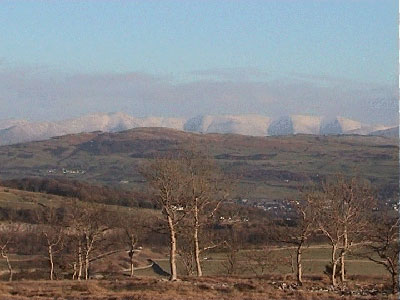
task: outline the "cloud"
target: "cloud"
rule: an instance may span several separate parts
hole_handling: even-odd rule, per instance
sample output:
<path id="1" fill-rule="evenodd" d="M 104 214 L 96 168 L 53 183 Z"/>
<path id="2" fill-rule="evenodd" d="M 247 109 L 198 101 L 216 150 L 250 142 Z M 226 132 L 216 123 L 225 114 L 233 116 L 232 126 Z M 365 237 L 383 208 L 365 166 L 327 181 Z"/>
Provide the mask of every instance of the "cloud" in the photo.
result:
<path id="1" fill-rule="evenodd" d="M 188 117 L 200 114 L 232 114 L 255 113 L 267 115 L 273 117 L 286 114 L 309 114 L 333 116 L 339 115 L 369 123 L 397 124 L 398 117 L 397 87 L 353 82 L 343 79 L 324 76 L 307 76 L 293 75 L 277 80 L 268 79 L 266 73 L 253 69 L 242 69 L 242 76 L 237 75 L 239 69 L 227 69 L 198 71 L 193 72 L 202 77 L 188 82 L 176 82 L 173 77 L 153 75 L 141 72 L 135 72 L 115 74 L 69 74 L 41 67 L 10 68 L 0 66 L 0 119 L 15 118 L 22 118 L 34 120 L 57 120 L 95 112 L 108 112 L 123 111 L 136 116 L 184 116 Z"/>

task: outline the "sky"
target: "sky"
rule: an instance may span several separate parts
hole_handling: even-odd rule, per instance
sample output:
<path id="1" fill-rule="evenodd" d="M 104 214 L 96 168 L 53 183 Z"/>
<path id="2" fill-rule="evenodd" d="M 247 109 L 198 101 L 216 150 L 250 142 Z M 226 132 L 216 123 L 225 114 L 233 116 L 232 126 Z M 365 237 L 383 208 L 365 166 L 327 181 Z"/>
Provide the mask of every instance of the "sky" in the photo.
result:
<path id="1" fill-rule="evenodd" d="M 45 1 L 1 1 L 0 7 L 0 119 L 57 120 L 94 112 L 109 112 L 122 111 L 137 116 L 192 116 L 200 114 L 230 114 L 257 113 L 269 116 L 292 114 L 339 115 L 370 123 L 395 124 L 398 119 L 398 0 L 218 0 L 103 1 L 49 0 Z"/>

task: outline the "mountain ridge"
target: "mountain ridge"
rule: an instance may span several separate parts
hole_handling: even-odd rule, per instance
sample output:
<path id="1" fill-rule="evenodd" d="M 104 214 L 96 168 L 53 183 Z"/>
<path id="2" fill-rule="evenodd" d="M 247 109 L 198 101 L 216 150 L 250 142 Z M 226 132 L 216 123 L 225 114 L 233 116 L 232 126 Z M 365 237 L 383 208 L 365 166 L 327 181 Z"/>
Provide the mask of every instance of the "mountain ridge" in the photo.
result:
<path id="1" fill-rule="evenodd" d="M 201 115 L 191 118 L 145 117 L 141 118 L 135 117 L 118 111 L 117 113 L 98 113 L 86 115 L 76 118 L 52 122 L 29 122 L 25 120 L 0 120 L 0 145 L 7 145 L 25 142 L 44 140 L 56 136 L 86 132 L 100 131 L 107 132 L 117 132 L 140 127 L 163 127 L 191 132 L 206 133 L 229 133 L 256 136 L 266 136 L 300 134 L 328 135 L 333 134 L 355 134 L 366 135 L 374 133 L 378 134 L 383 131 L 390 130 L 384 134 L 392 134 L 394 127 L 379 125 L 370 125 L 342 117 L 328 118 L 322 116 L 290 115 L 274 118 L 256 114 L 228 115 Z"/>

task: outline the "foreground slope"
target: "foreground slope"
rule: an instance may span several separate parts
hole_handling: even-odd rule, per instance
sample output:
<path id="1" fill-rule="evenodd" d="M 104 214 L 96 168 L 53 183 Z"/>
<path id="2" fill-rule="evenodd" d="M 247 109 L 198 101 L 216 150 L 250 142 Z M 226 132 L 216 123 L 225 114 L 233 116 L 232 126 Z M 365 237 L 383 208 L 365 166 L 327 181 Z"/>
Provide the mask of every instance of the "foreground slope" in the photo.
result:
<path id="1" fill-rule="evenodd" d="M 364 300 L 381 299 L 396 299 L 398 297 L 379 294 L 377 296 L 375 286 L 367 282 L 357 291 L 352 293 L 346 289 L 342 291 L 328 291 L 313 281 L 307 282 L 303 288 L 292 288 L 293 283 L 277 278 L 254 278 L 220 277 L 186 278 L 182 281 L 172 282 L 152 278 L 138 277 L 140 278 L 81 282 L 73 281 L 27 281 L 4 283 L 0 286 L 0 299 L 13 299 L 18 300 L 33 299 L 49 299 L 104 300 L 108 299 L 121 300 L 135 299 L 146 300 L 162 299 L 167 300 L 202 300 L 206 299 L 213 300 L 229 299 L 236 300 L 248 299 L 255 300 L 287 300 L 291 299 L 330 300 L 340 299 L 344 300 L 357 299 Z"/>

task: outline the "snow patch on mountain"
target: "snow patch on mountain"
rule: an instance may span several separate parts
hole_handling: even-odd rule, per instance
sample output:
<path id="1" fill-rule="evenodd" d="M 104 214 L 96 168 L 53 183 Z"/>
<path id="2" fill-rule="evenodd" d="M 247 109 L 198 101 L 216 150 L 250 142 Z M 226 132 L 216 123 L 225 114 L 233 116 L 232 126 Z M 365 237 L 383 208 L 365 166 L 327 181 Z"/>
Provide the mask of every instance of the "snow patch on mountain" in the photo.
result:
<path id="1" fill-rule="evenodd" d="M 268 117 L 257 115 L 247 114 L 249 115 L 209 115 L 199 116 L 189 119 L 185 124 L 183 128 L 187 131 L 206 133 L 231 133 L 258 136 L 263 136 L 267 135 L 268 127 L 271 121 L 272 120 Z"/>
<path id="2" fill-rule="evenodd" d="M 135 126 L 138 127 L 163 127 L 180 130 L 183 130 L 186 119 L 182 118 L 172 118 L 152 117 L 148 117 L 146 118 L 142 118 L 138 119 L 140 126 Z"/>
<path id="3" fill-rule="evenodd" d="M 320 133 L 323 134 L 329 135 L 330 134 L 342 134 L 357 130 L 360 130 L 364 125 L 360 122 L 345 118 L 341 117 L 337 117 L 333 119 L 324 119 L 321 125 Z"/>

